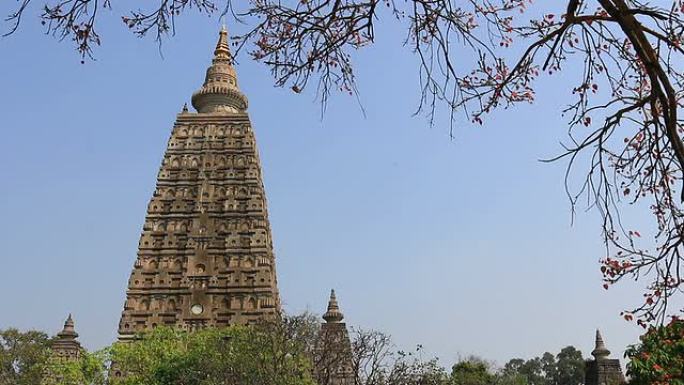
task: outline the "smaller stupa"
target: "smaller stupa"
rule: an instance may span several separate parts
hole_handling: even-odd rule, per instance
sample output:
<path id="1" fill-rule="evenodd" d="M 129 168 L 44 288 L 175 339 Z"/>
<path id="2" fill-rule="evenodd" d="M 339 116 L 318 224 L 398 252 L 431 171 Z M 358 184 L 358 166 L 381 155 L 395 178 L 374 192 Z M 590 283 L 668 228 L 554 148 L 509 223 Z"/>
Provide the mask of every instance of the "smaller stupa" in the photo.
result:
<path id="1" fill-rule="evenodd" d="M 622 371 L 619 359 L 609 359 L 610 352 L 607 348 L 599 330 L 597 328 L 595 340 L 595 348 L 591 353 L 594 359 L 586 361 L 585 368 L 585 385 L 620 385 L 626 382 Z"/>
<path id="2" fill-rule="evenodd" d="M 351 343 L 346 325 L 343 321 L 344 315 L 340 310 L 334 290 L 331 290 L 330 298 L 328 304 L 327 310 L 323 317 L 326 322 L 321 325 L 316 348 L 315 376 L 318 385 L 353 385 L 355 381 L 352 364 L 353 360 Z"/>
<path id="3" fill-rule="evenodd" d="M 75 325 L 71 314 L 69 314 L 64 324 L 63 330 L 57 334 L 57 336 L 51 346 L 53 357 L 62 360 L 70 361 L 79 359 L 81 354 L 82 346 L 77 340 L 78 334 L 75 330 Z"/>

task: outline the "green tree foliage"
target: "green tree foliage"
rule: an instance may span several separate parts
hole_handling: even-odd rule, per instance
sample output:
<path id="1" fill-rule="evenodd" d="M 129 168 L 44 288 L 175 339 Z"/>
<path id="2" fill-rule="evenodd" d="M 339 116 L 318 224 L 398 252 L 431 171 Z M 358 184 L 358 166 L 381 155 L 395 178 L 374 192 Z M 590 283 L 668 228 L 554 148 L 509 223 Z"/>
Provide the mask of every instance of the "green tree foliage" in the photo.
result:
<path id="1" fill-rule="evenodd" d="M 159 328 L 139 336 L 138 340 L 128 343 L 117 343 L 110 349 L 110 357 L 121 377 L 114 378 L 113 385 L 273 385 L 315 385 L 313 369 L 321 358 L 317 346 L 320 323 L 308 313 L 300 316 L 285 316 L 277 322 L 246 326 L 233 326 L 222 329 L 211 328 L 190 332 L 167 328 Z M 420 347 L 414 352 L 396 351 L 389 337 L 382 333 L 374 331 L 353 330 L 351 337 L 351 369 L 354 383 L 360 385 L 450 385 L 449 376 L 436 360 L 422 360 Z M 317 385 L 327 385 L 325 381 Z"/>
<path id="2" fill-rule="evenodd" d="M 71 361 L 61 360 L 57 358 L 53 359 L 49 359 L 45 367 L 45 375 L 41 385 L 102 385 L 106 383 L 106 378 L 105 373 L 107 372 L 106 359 L 106 355 L 105 351 L 90 353 L 82 350 L 79 360 L 75 361 Z"/>
<path id="3" fill-rule="evenodd" d="M 45 332 L 33 331 L 22 332 L 13 328 L 4 330 L 0 330 L 0 385 L 99 385 L 104 384 L 106 369 L 104 352 L 90 353 L 83 351 L 78 361 L 64 361 L 52 357 L 50 347 L 53 340 Z"/>
<path id="4" fill-rule="evenodd" d="M 13 328 L 0 331 L 0 385 L 35 385 L 40 383 L 43 374 L 42 367 L 46 363 L 49 356 L 49 347 L 50 339 L 47 334 L 37 331 L 32 331 L 22 332 Z"/>
<path id="5" fill-rule="evenodd" d="M 554 377 L 555 383 L 557 385 L 576 385 L 584 383 L 584 376 L 585 362 L 581 352 L 572 346 L 567 346 L 560 351 L 556 356 L 556 365 Z"/>
<path id="6" fill-rule="evenodd" d="M 561 350 L 558 354 L 554 355 L 548 352 L 544 353 L 541 357 L 536 357 L 529 360 L 525 360 L 518 358 L 513 359 L 506 363 L 501 372 L 506 375 L 511 376 L 521 376 L 531 385 L 579 385 L 583 383 L 584 379 L 584 360 L 581 352 L 572 346 L 567 346 Z"/>
<path id="7" fill-rule="evenodd" d="M 320 322 L 313 315 L 306 313 L 298 316 L 284 316 L 274 322 L 266 322 L 250 326 L 235 325 L 227 328 L 209 328 L 192 331 L 161 327 L 139 335 L 135 341 L 116 344 L 102 351 L 93 353 L 82 351 L 79 361 L 68 361 L 50 356 L 50 340 L 46 334 L 38 332 L 21 333 L 13 329 L 1 332 L 1 385 L 103 385 L 110 372 L 109 385 L 332 385 L 315 381 L 314 371 L 320 359 Z M 479 357 L 470 357 L 455 364 L 449 374 L 436 358 L 425 360 L 420 345 L 414 352 L 396 351 L 391 339 L 385 334 L 375 331 L 353 330 L 351 334 L 351 375 L 356 385 L 577 385 L 582 383 L 584 362 L 580 352 L 570 345 L 555 356 L 549 353 L 529 360 L 512 359 L 500 370 L 495 370 L 491 364 Z"/>
<path id="8" fill-rule="evenodd" d="M 451 378 L 451 385 L 485 385 L 494 383 L 495 376 L 490 371 L 490 365 L 486 362 L 477 358 L 472 357 L 466 360 L 463 360 L 457 363 L 452 367 Z"/>
<path id="9" fill-rule="evenodd" d="M 450 380 L 449 375 L 443 367 L 439 365 L 437 359 L 433 359 L 426 361 L 422 360 L 413 354 L 407 354 L 400 352 L 389 361 L 389 365 L 375 365 L 371 363 L 371 366 L 376 366 L 376 375 L 367 376 L 360 372 L 356 374 L 355 384 L 362 385 L 450 385 Z"/>
<path id="10" fill-rule="evenodd" d="M 529 385 L 526 377 L 518 373 L 503 369 L 495 371 L 492 365 L 479 357 L 469 357 L 468 359 L 459 361 L 452 368 L 450 383 L 452 385 Z"/>
<path id="11" fill-rule="evenodd" d="M 293 337 L 284 326 L 277 324 L 252 327 L 236 326 L 225 328 L 210 328 L 189 332 L 162 327 L 140 336 L 138 341 L 131 343 L 117 343 L 111 349 L 111 359 L 124 376 L 113 379 L 112 383 L 122 385 L 226 385 L 230 384 L 261 385 L 273 384 L 286 385 L 314 385 L 311 373 L 311 362 L 307 353 L 308 346 L 300 339 Z"/>
<path id="12" fill-rule="evenodd" d="M 508 375 L 520 375 L 531 385 L 545 385 L 546 376 L 543 372 L 540 358 L 536 357 L 526 361 L 519 358 L 512 359 L 503 368 L 502 372 Z"/>
<path id="13" fill-rule="evenodd" d="M 650 328 L 647 333 L 640 337 L 641 343 L 628 347 L 626 354 L 630 361 L 627 365 L 627 372 L 631 379 L 630 385 L 684 385 L 684 320 L 673 319 L 670 323 L 664 326 Z"/>

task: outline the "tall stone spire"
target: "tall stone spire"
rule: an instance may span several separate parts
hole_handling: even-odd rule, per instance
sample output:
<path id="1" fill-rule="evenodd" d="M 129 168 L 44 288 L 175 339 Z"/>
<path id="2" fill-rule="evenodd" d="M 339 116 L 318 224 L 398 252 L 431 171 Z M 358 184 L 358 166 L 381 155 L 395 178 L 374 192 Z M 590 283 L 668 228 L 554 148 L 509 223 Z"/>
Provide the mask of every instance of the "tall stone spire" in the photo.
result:
<path id="1" fill-rule="evenodd" d="M 280 305 L 271 232 L 255 134 L 246 111 L 247 101 L 238 88 L 229 47 L 227 33 L 224 28 L 219 36 L 211 66 L 207 70 L 204 85 L 193 95 L 192 104 L 199 112 L 182 111 L 177 116 L 158 175 L 156 189 L 149 203 L 138 247 L 137 258 L 129 278 L 126 300 L 119 325 L 120 340 L 131 340 L 137 334 L 163 325 L 191 330 L 206 327 L 221 327 L 234 324 L 248 324 L 275 318 L 280 310 Z"/>
<path id="2" fill-rule="evenodd" d="M 595 358 L 597 360 L 601 360 L 606 358 L 610 355 L 610 351 L 606 347 L 602 337 L 599 330 L 597 328 L 596 332 L 595 343 L 595 349 L 591 353 Z"/>
<path id="3" fill-rule="evenodd" d="M 625 383 L 625 379 L 622 373 L 622 369 L 619 359 L 609 359 L 610 352 L 606 347 L 603 339 L 599 330 L 597 329 L 595 339 L 595 349 L 590 353 L 594 356 L 594 360 L 589 360 L 585 362 L 585 385 L 617 385 Z"/>
<path id="4" fill-rule="evenodd" d="M 220 32 L 211 66 L 207 69 L 204 83 L 200 90 L 194 93 L 192 97 L 192 104 L 198 112 L 202 113 L 223 112 L 244 112 L 247 108 L 247 98 L 240 92 L 237 82 L 236 72 L 233 65 L 233 58 L 229 47 L 227 30 L 223 27 Z"/>

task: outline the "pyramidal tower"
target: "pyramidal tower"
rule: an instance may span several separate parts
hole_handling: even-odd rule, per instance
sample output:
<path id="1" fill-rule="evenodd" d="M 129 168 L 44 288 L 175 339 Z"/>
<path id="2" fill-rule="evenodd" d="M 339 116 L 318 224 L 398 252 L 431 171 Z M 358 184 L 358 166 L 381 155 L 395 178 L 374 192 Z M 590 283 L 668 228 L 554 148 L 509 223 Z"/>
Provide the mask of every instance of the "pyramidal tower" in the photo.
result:
<path id="1" fill-rule="evenodd" d="M 186 105 L 177 117 L 158 175 L 156 189 L 149 203 L 135 263 L 129 280 L 125 303 L 119 326 L 120 340 L 127 340 L 136 334 L 162 324 L 192 330 L 199 328 L 251 323 L 276 316 L 280 310 L 273 249 L 260 163 L 254 135 L 247 112 L 247 99 L 239 89 L 225 27 L 221 32 L 203 85 L 192 97 L 192 105 L 198 112 L 189 112 Z"/>

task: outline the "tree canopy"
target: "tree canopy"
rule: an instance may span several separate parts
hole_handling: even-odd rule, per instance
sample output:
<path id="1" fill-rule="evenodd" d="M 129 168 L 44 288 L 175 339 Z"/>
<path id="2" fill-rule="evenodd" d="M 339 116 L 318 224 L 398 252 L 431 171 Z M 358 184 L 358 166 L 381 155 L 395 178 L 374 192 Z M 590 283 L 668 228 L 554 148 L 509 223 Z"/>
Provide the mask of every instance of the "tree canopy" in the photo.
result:
<path id="1" fill-rule="evenodd" d="M 37 331 L 22 332 L 13 328 L 0 330 L 0 385 L 34 385 L 40 383 L 43 373 L 43 367 L 46 363 L 49 357 L 49 350 L 50 339 L 47 334 Z"/>
<path id="2" fill-rule="evenodd" d="M 106 381 L 107 375 L 107 358 L 104 351 L 91 353 L 84 350 L 76 361 L 66 361 L 59 359 L 49 359 L 43 367 L 43 377 L 41 381 L 34 384 L 45 385 L 109 385 Z"/>
<path id="3" fill-rule="evenodd" d="M 103 385 L 107 376 L 119 372 L 125 375 L 110 378 L 111 385 L 219 385 L 239 383 L 249 385 L 333 385 L 314 376 L 319 326 L 316 318 L 309 314 L 295 316 L 287 316 L 278 321 L 249 326 L 232 326 L 225 328 L 204 328 L 192 332 L 163 327 L 141 334 L 133 342 L 117 343 L 98 352 L 83 351 L 76 362 L 50 358 L 51 337 L 40 331 L 21 332 L 15 329 L 0 330 L 0 385 Z M 359 385 L 579 385 L 583 383 L 585 362 L 580 351 L 569 345 L 554 355 L 548 352 L 528 360 L 517 358 L 511 359 L 502 368 L 475 356 L 460 360 L 448 371 L 434 358 L 425 360 L 421 346 L 412 351 L 397 350 L 389 337 L 381 332 L 354 330 L 351 339 L 354 384 Z M 674 318 L 667 325 L 650 328 L 641 338 L 639 343 L 629 347 L 626 353 L 628 373 L 632 385 L 684 385 L 684 321 Z"/>
<path id="4" fill-rule="evenodd" d="M 39 331 L 29 331 L 23 332 L 13 328 L 0 330 L 0 385 L 103 385 L 106 375 L 105 356 L 102 352 L 90 353 L 83 351 L 78 360 L 67 362 L 52 356 L 50 348 L 54 338 L 49 337 L 46 333 Z"/>
<path id="5" fill-rule="evenodd" d="M 585 362 L 580 351 L 572 346 L 567 346 L 554 356 L 554 355 L 548 352 L 544 353 L 541 357 L 536 357 L 528 360 L 524 360 L 519 358 L 512 359 L 503 366 L 502 373 L 509 375 L 516 375 L 520 376 L 530 385 L 581 385 L 584 381 L 584 374 Z"/>
<path id="6" fill-rule="evenodd" d="M 217 385 L 238 383 L 252 385 L 280 384 L 291 385 L 315 385 L 311 375 L 310 362 L 305 354 L 305 346 L 296 340 L 285 340 L 277 333 L 266 333 L 263 329 L 238 326 L 226 328 L 207 328 L 193 332 L 181 331 L 162 327 L 141 336 L 138 341 L 131 343 L 116 343 L 111 350 L 111 359 L 124 376 L 114 379 L 113 384 L 130 385 Z"/>
<path id="7" fill-rule="evenodd" d="M 469 358 L 471 359 L 461 361 L 457 363 L 452 367 L 450 383 L 454 385 L 482 385 L 494 383 L 495 375 L 490 370 L 490 365 L 484 361 L 476 358 Z"/>
<path id="8" fill-rule="evenodd" d="M 275 322 L 264 322 L 250 326 L 235 325 L 225 328 L 203 328 L 192 331 L 161 327 L 139 334 L 134 341 L 118 343 L 97 352 L 82 351 L 78 360 L 64 360 L 50 355 L 51 340 L 44 332 L 22 332 L 12 329 L 1 331 L 3 349 L 0 353 L 1 364 L 0 385 L 103 385 L 108 376 L 110 385 L 219 385 L 239 383 L 249 385 L 336 385 L 335 381 L 325 377 L 316 376 L 317 364 L 323 361 L 318 355 L 327 353 L 317 348 L 321 342 L 320 324 L 313 315 L 307 313 L 296 316 L 285 316 Z M 580 352 L 570 346 L 563 349 L 555 357 L 547 352 L 543 357 L 529 360 L 514 359 L 498 370 L 490 363 L 477 357 L 470 357 L 454 364 L 449 373 L 436 358 L 425 358 L 421 345 L 410 351 L 396 349 L 389 336 L 380 332 L 354 329 L 351 334 L 351 378 L 356 385 L 576 385 L 582 383 L 583 363 Z"/>
<path id="9" fill-rule="evenodd" d="M 666 325 L 650 328 L 647 333 L 640 337 L 641 342 L 628 348 L 626 355 L 630 360 L 627 366 L 628 374 L 631 378 L 630 384 L 635 385 L 684 385 L 684 321 L 675 319 Z"/>

